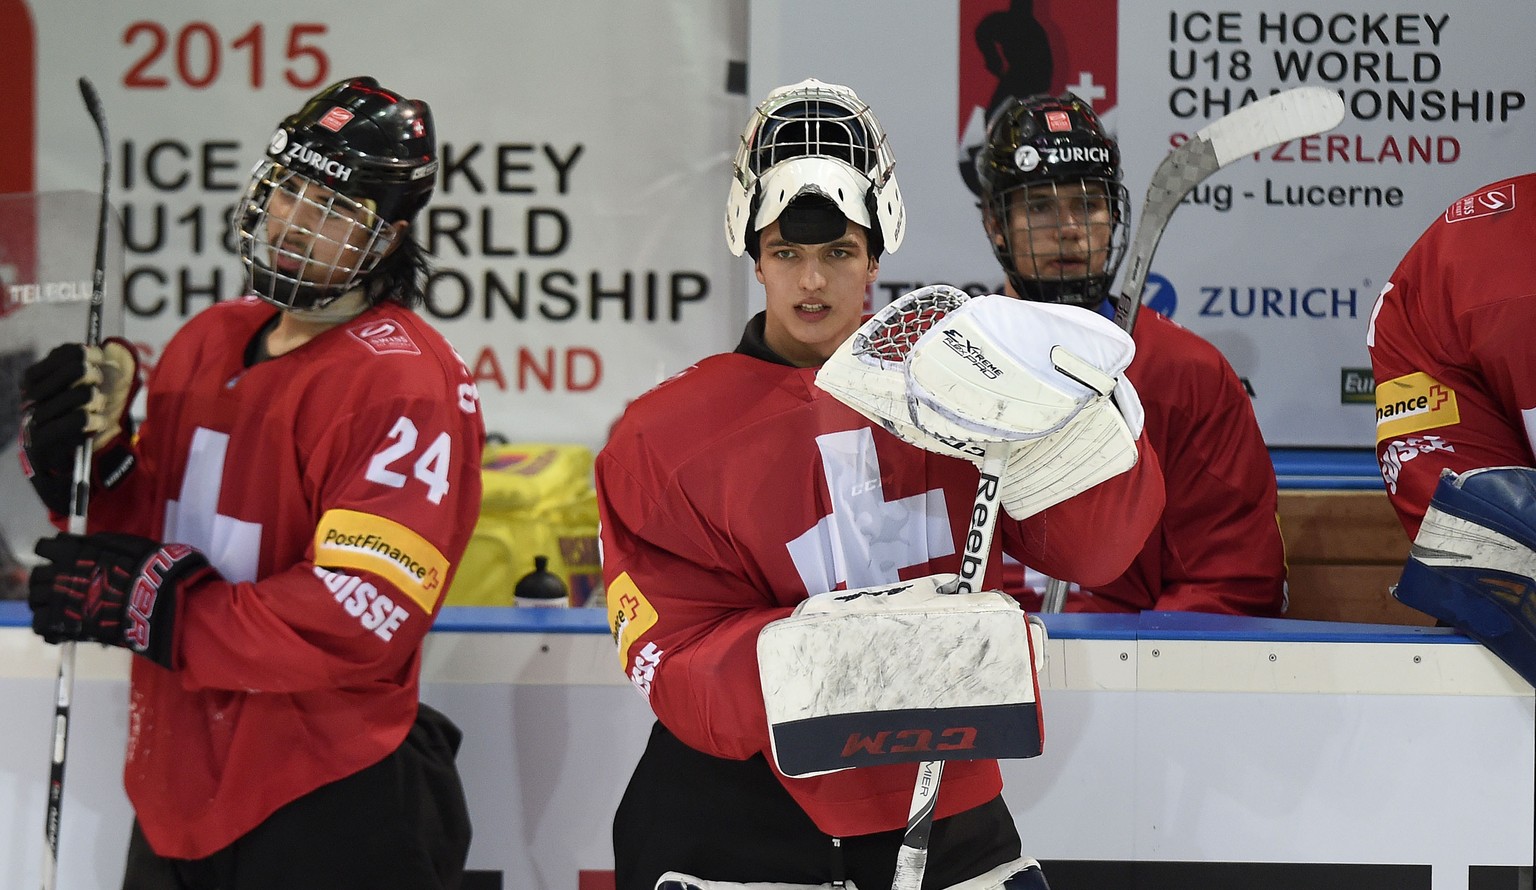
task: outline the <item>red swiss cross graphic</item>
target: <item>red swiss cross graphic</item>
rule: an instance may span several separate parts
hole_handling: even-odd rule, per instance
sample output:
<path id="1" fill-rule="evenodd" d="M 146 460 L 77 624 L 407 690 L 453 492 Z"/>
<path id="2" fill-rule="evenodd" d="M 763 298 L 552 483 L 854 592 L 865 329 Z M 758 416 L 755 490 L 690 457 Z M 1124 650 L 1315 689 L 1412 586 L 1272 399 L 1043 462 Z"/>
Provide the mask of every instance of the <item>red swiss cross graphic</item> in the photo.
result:
<path id="1" fill-rule="evenodd" d="M 1441 385 L 1431 386 L 1430 395 L 1432 399 L 1431 410 L 1438 410 L 1450 397 L 1449 392 Z"/>

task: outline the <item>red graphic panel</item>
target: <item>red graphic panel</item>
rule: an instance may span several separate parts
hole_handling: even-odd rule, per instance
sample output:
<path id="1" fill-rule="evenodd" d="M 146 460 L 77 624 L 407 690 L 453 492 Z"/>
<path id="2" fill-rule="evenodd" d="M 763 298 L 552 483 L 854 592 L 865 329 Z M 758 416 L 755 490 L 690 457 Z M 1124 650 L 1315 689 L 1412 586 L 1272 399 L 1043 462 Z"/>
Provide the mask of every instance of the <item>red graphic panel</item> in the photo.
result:
<path id="1" fill-rule="evenodd" d="M 1118 0 L 959 0 L 959 129 L 963 133 L 974 107 L 992 110 L 1003 95 L 1023 96 L 1042 92 L 1055 93 L 1070 90 L 1089 102 L 1101 116 L 1114 108 L 1117 101 Z"/>
<path id="2" fill-rule="evenodd" d="M 5 125 L 0 127 L 0 157 L 6 159 L 0 165 L 0 194 L 35 192 L 35 139 L 36 115 L 35 29 L 25 0 L 0 0 L 0 82 L 5 88 Z M 4 244 L 0 244 L 0 317 L 13 310 L 9 285 L 35 280 L 35 222 L 31 215 L 16 215 L 10 222 L 14 230 L 4 233 Z"/>
<path id="3" fill-rule="evenodd" d="M 615 890 L 615 879 L 613 870 L 579 870 L 578 890 Z"/>
<path id="4" fill-rule="evenodd" d="M 5 124 L 0 129 L 0 156 L 6 159 L 0 166 L 0 193 L 23 193 L 35 191 L 35 137 L 36 115 L 35 28 L 25 0 L 0 0 L 0 83 L 5 85 Z"/>
<path id="5" fill-rule="evenodd" d="M 972 167 L 975 149 L 984 140 L 986 120 L 1005 98 L 1070 91 L 1087 101 L 1101 117 L 1114 108 L 1117 101 L 1118 0 L 960 0 L 958 31 L 958 135 L 960 173 L 974 193 L 978 189 Z"/>

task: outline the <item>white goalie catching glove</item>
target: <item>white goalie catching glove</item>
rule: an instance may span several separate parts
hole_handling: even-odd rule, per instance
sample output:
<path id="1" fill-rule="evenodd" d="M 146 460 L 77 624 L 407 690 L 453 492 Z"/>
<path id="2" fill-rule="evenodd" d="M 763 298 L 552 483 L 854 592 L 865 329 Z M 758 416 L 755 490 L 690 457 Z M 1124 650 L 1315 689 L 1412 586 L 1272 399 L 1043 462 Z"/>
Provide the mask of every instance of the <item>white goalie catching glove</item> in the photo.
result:
<path id="1" fill-rule="evenodd" d="M 933 285 L 902 296 L 872 317 L 828 359 L 816 376 L 818 386 L 904 440 L 931 452 L 963 457 L 979 464 L 987 443 L 1010 442 L 1000 490 L 1001 503 L 1012 518 L 1021 520 L 1133 467 L 1144 417 L 1139 399 L 1124 373 L 1136 352 L 1132 339 L 1106 318 L 1081 308 L 1019 300 L 999 295 L 970 296 L 949 286 Z"/>
<path id="2" fill-rule="evenodd" d="M 791 616 L 768 624 L 758 636 L 759 667 L 775 764 L 784 776 L 803 777 L 854 767 L 920 761 L 1030 757 L 1040 754 L 1043 738 L 1036 677 L 1044 662 L 1046 636 L 1043 624 L 1025 615 L 1016 601 L 997 590 L 954 595 L 939 592 L 958 577 L 948 573 L 890 585 L 822 594 L 802 601 Z"/>

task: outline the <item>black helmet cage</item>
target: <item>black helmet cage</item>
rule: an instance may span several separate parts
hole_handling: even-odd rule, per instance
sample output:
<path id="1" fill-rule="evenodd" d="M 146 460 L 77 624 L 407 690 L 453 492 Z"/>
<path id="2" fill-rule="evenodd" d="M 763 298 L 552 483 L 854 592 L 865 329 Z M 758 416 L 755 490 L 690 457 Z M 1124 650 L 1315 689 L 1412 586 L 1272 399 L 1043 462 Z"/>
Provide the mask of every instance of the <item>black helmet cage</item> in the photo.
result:
<path id="1" fill-rule="evenodd" d="M 393 223 L 412 220 L 432 195 L 438 163 L 431 112 L 425 102 L 405 98 L 382 87 L 371 77 L 340 81 L 313 97 L 300 111 L 280 122 L 235 214 L 240 256 L 247 268 L 252 292 L 284 309 L 320 309 L 365 282 L 397 239 Z M 371 303 L 382 295 L 369 293 Z"/>
<path id="2" fill-rule="evenodd" d="M 1118 148 L 1088 104 L 1068 92 L 1058 97 L 1038 96 L 1023 100 L 1009 98 L 990 120 L 987 139 L 976 160 L 984 223 L 995 255 L 1016 292 L 1027 299 L 1096 308 L 1108 295 L 1114 276 L 1125 255 L 1130 217 L 1129 195 L 1123 183 Z M 1040 197 L 1042 191 L 1049 193 L 1058 209 L 1064 200 L 1081 202 L 1076 209 L 1077 220 L 1087 219 L 1089 197 L 1102 194 L 1111 212 L 1111 229 L 1102 273 L 1079 277 L 1041 278 L 1036 273 L 1031 243 L 1016 244 L 1009 211 L 1018 202 Z M 1028 269 L 1021 269 L 1016 258 L 1020 252 L 1030 257 Z M 1029 229 L 1038 232 L 1038 223 Z"/>
<path id="3" fill-rule="evenodd" d="M 776 164 L 802 157 L 823 157 L 842 161 L 867 178 L 871 184 L 861 199 L 868 213 L 867 237 L 870 256 L 878 258 L 884 249 L 883 230 L 877 218 L 877 195 L 893 177 L 895 162 L 884 131 L 866 103 L 850 104 L 847 91 L 823 88 L 812 90 L 808 99 L 804 89 L 785 95 L 778 104 L 766 101 L 756 109 L 757 124 L 743 139 L 747 164 L 732 171 L 752 196 L 745 237 L 749 254 L 757 258 L 759 233 L 754 221 L 762 198 L 755 184 Z"/>

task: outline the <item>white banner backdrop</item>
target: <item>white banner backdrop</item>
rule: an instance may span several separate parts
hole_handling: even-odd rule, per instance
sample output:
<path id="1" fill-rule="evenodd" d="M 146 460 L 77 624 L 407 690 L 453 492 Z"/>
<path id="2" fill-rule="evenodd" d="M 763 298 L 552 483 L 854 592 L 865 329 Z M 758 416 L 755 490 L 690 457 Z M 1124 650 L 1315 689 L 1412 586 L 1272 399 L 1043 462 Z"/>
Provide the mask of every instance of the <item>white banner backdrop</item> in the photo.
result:
<path id="1" fill-rule="evenodd" d="M 830 15 L 818 0 L 759 0 L 751 6 L 749 91 L 754 101 L 774 86 L 810 76 L 850 84 L 881 118 L 894 147 L 911 229 L 900 253 L 888 256 L 870 298 L 877 307 L 917 285 L 944 281 L 976 290 L 1001 288 L 1003 279 L 982 232 L 974 200 L 957 169 L 965 143 L 974 141 L 997 90 L 1075 92 L 1093 101 L 1119 139 L 1136 219 L 1152 170 L 1171 148 L 1209 121 L 1273 91 L 1306 84 L 1339 89 L 1350 113 L 1329 135 L 1282 146 L 1220 172 L 1198 188 L 1172 220 L 1152 266 L 1146 302 L 1215 343 L 1251 386 L 1261 426 L 1271 446 L 1369 446 L 1373 443 L 1372 391 L 1363 328 L 1381 285 L 1414 239 L 1451 201 L 1486 182 L 1529 170 L 1536 138 L 1536 72 L 1526 45 L 1536 30 L 1536 5 L 1526 0 L 1490 0 L 1481 3 L 1246 0 L 1222 5 L 1182 0 L 956 0 L 904 5 L 899 15 L 879 0 L 850 0 L 836 5 L 837 27 L 805 27 Z"/>
<path id="2" fill-rule="evenodd" d="M 112 136 L 113 194 L 125 224 L 127 333 L 154 354 L 187 317 L 215 300 L 239 295 L 243 275 L 229 242 L 228 217 L 277 122 L 328 82 L 359 74 L 375 75 L 386 86 L 432 104 L 443 162 L 434 203 L 417 221 L 417 233 L 439 266 L 424 315 L 436 322 L 476 372 L 490 430 L 516 440 L 553 440 L 598 445 L 627 401 L 703 355 L 732 348 L 745 319 L 742 291 L 720 231 L 730 150 L 748 105 L 726 85 L 744 57 L 745 1 L 692 0 L 619 4 L 596 0 L 549 4 L 371 2 L 365 14 L 342 0 L 273 0 L 260 6 L 168 0 L 148 6 L 73 0 L 0 0 L 0 57 L 35 61 L 35 82 L 18 73 L 3 102 L 22 132 L 35 119 L 35 182 L 30 189 L 3 178 L 0 190 L 94 189 L 100 178 L 100 153 L 75 80 L 88 75 L 102 96 Z"/>

